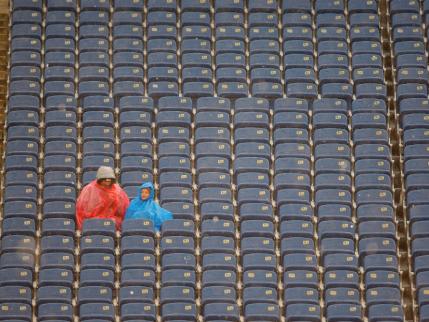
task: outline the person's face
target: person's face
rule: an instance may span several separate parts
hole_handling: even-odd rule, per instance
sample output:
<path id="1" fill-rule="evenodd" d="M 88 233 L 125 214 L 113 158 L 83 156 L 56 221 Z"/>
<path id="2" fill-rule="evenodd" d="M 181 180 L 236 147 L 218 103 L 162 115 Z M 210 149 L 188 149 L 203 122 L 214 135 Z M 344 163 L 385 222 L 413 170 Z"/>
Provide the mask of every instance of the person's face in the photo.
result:
<path id="1" fill-rule="evenodd" d="M 109 178 L 105 178 L 105 179 L 100 180 L 99 184 L 100 182 L 100 186 L 101 185 L 105 187 L 109 187 L 113 184 L 113 180 Z"/>
<path id="2" fill-rule="evenodd" d="M 144 200 L 148 199 L 150 195 L 150 189 L 144 188 L 146 189 L 142 189 L 141 192 L 141 199 Z"/>

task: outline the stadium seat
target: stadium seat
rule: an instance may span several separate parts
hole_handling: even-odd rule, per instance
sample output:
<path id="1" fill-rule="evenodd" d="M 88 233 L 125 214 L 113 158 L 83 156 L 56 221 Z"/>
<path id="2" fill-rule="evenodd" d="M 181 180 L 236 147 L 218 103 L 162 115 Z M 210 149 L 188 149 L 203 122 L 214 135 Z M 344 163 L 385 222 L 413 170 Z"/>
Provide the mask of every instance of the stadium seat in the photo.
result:
<path id="1" fill-rule="evenodd" d="M 236 304 L 222 303 L 213 303 L 207 304 L 204 308 L 204 319 L 207 321 L 214 321 L 219 319 L 219 317 L 220 317 L 229 321 L 239 321 L 239 315 L 238 308 Z"/>
<path id="2" fill-rule="evenodd" d="M 56 285 L 71 288 L 73 281 L 73 276 L 72 271 L 62 268 L 47 268 L 39 271 L 39 287 L 48 286 L 52 286 Z"/>
<path id="3" fill-rule="evenodd" d="M 7 302 L 2 306 L 1 310 L 2 314 L 6 319 L 22 321 L 31 321 L 32 310 L 30 305 L 26 304 L 18 303 L 11 303 Z"/>
<path id="4" fill-rule="evenodd" d="M 113 255 L 106 252 L 99 252 L 95 253 L 87 253 L 81 256 L 81 268 L 84 269 L 108 269 L 113 270 L 115 264 Z"/>
<path id="5" fill-rule="evenodd" d="M 0 299 L 1 303 L 9 302 L 13 302 L 27 304 L 31 305 L 31 291 L 30 289 L 26 287 L 12 286 L 2 286 L 0 289 Z"/>
<path id="6" fill-rule="evenodd" d="M 151 303 L 153 300 L 153 290 L 147 287 L 139 286 L 130 286 L 128 287 L 122 287 L 119 294 L 119 303 L 120 305 L 130 303 Z"/>
<path id="7" fill-rule="evenodd" d="M 101 303 L 105 303 L 107 304 L 112 301 L 112 290 L 108 288 L 99 286 L 88 286 L 84 287 L 80 287 L 78 293 L 78 302 L 79 306 L 84 304 L 97 302 Z"/>
<path id="8" fill-rule="evenodd" d="M 40 308 L 40 304 L 45 304 L 54 302 L 55 303 L 60 303 L 71 304 L 72 298 L 71 294 L 71 290 L 69 288 L 58 286 L 44 286 L 46 287 L 42 287 L 37 290 L 37 303 Z"/>
<path id="9" fill-rule="evenodd" d="M 144 303 L 144 306 L 140 303 L 127 303 L 122 305 L 121 306 L 121 319 L 129 321 L 135 320 L 144 321 L 148 321 L 155 319 L 156 315 L 155 310 L 155 305 L 148 303 Z"/>
<path id="10" fill-rule="evenodd" d="M 69 253 L 63 252 L 48 252 L 46 253 L 42 253 L 41 257 L 40 258 L 40 265 L 42 269 L 45 268 L 65 268 L 71 270 L 73 270 L 75 265 L 75 259 L 73 255 Z"/>
<path id="11" fill-rule="evenodd" d="M 84 304 L 80 305 L 79 310 L 81 320 L 100 319 L 110 321 L 114 321 L 114 308 L 112 304 L 102 303 L 86 303 L 88 304 Z"/>
<path id="12" fill-rule="evenodd" d="M 153 287 L 155 283 L 155 273 L 151 270 L 144 269 L 140 268 L 130 268 L 128 269 L 122 270 L 121 275 L 121 286 L 144 286 Z"/>

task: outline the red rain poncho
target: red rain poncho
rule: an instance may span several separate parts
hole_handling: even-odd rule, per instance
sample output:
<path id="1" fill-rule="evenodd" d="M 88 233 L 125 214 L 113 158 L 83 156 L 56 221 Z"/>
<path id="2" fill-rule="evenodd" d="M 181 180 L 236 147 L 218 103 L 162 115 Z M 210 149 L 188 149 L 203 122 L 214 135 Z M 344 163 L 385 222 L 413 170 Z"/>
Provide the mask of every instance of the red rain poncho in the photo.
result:
<path id="1" fill-rule="evenodd" d="M 125 214 L 125 212 L 129 204 L 129 199 L 124 190 L 117 184 L 113 184 L 109 187 L 105 187 L 97 183 L 96 179 L 84 187 L 77 200 L 76 209 L 76 214 L 77 226 L 81 231 L 84 220 L 94 218 L 111 219 L 115 221 L 117 230 L 121 228 L 121 224 Z"/>

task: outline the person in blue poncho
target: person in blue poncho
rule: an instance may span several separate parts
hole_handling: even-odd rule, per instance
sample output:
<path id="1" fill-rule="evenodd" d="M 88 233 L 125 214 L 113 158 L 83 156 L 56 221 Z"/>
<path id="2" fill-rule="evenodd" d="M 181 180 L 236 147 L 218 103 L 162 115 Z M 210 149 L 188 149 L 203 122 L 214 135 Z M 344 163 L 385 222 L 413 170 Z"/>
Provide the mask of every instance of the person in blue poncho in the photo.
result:
<path id="1" fill-rule="evenodd" d="M 160 206 L 154 199 L 154 185 L 150 182 L 145 182 L 139 187 L 137 196 L 132 200 L 126 212 L 125 216 L 125 220 L 134 219 L 148 219 L 152 221 L 156 230 L 159 231 L 164 221 L 173 219 L 172 213 L 165 209 Z"/>

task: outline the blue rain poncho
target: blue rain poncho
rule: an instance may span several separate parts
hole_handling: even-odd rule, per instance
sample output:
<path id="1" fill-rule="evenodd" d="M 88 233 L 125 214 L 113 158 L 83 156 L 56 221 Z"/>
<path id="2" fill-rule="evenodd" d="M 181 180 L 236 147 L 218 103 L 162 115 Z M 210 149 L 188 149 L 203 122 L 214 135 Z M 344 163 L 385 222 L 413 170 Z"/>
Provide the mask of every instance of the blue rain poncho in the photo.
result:
<path id="1" fill-rule="evenodd" d="M 134 219 L 148 219 L 152 221 L 156 230 L 159 231 L 164 221 L 173 219 L 172 213 L 165 209 L 160 206 L 154 199 L 154 185 L 150 182 L 145 182 L 139 187 L 137 196 L 131 202 L 126 212 L 125 216 L 125 220 Z M 150 189 L 150 196 L 145 200 L 141 199 L 141 189 Z"/>

